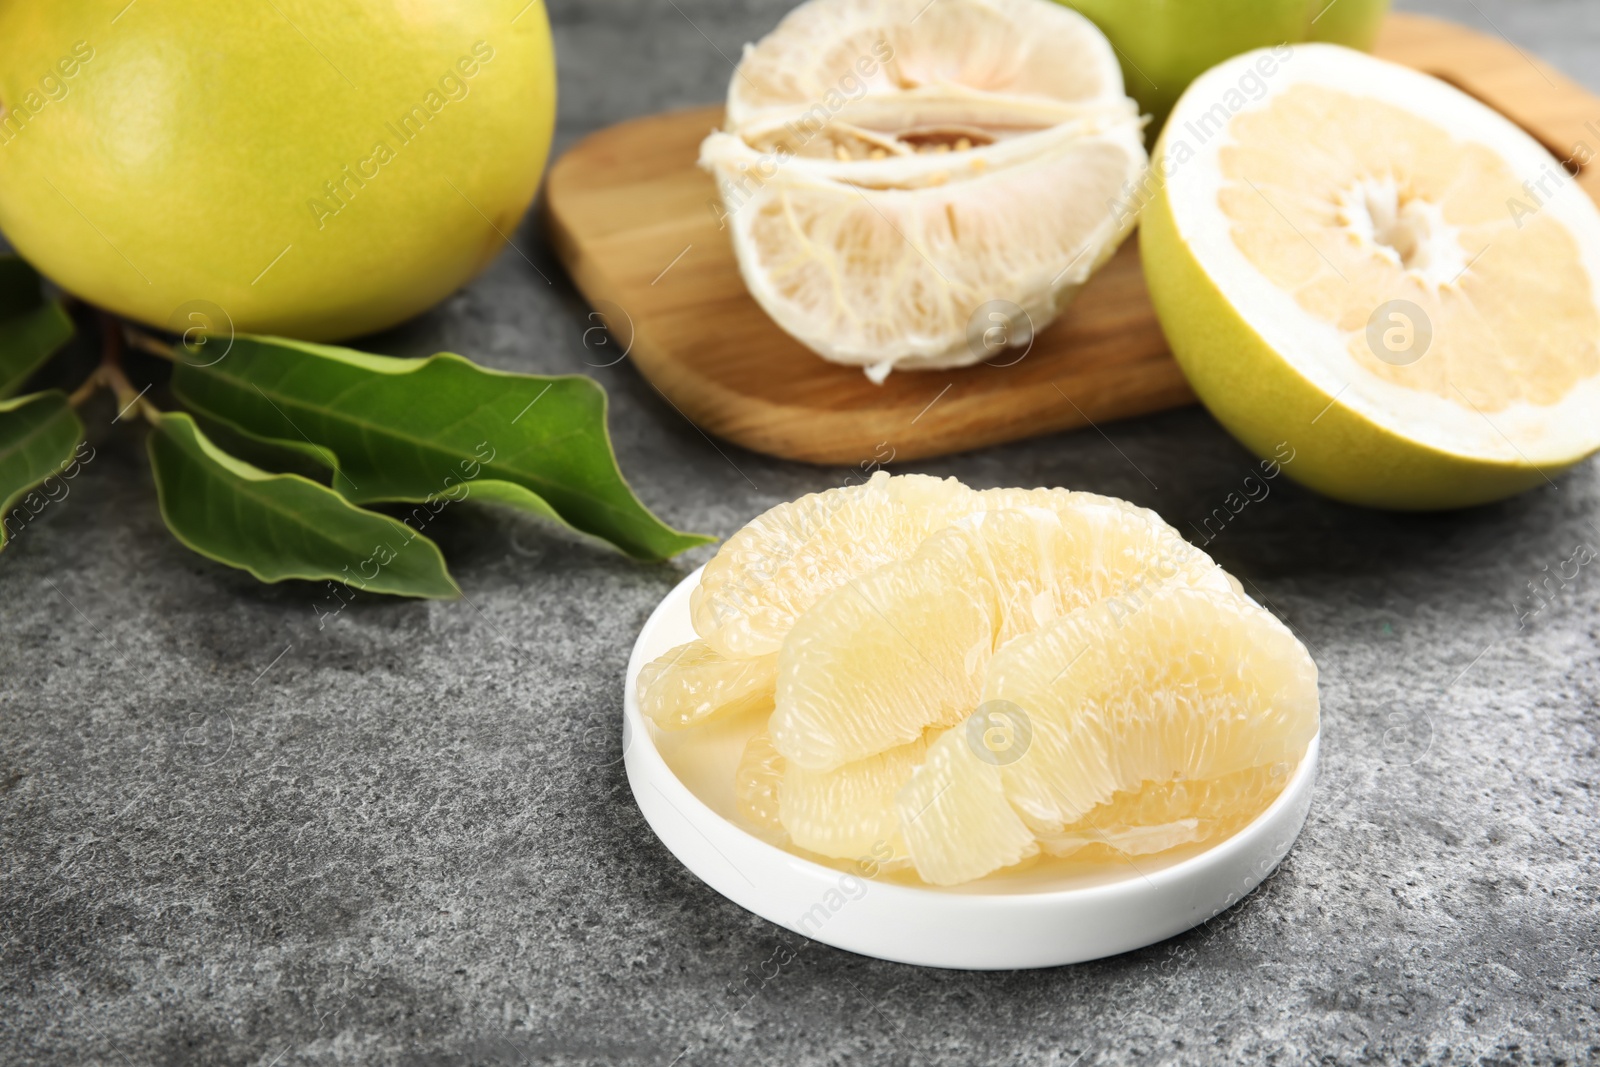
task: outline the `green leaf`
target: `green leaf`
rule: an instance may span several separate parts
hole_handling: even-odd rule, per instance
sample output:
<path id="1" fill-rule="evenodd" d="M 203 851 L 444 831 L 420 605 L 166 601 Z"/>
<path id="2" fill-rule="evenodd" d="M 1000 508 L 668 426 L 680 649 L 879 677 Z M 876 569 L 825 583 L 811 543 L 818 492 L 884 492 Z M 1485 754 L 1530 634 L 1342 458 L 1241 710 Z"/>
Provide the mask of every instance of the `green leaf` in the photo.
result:
<path id="1" fill-rule="evenodd" d="M 369 592 L 449 599 L 461 595 L 436 544 L 399 520 L 356 507 L 329 488 L 298 475 L 268 473 L 224 453 L 203 434 L 190 416 L 178 412 L 156 415 L 148 444 L 162 515 L 171 531 L 189 548 L 216 561 L 246 570 L 264 582 L 298 579 L 332 579 Z"/>
<path id="2" fill-rule="evenodd" d="M 56 351 L 72 336 L 74 329 L 72 322 L 58 302 L 45 300 L 40 289 L 40 278 L 33 268 L 16 256 L 0 255 L 0 398 L 11 396 Z"/>
<path id="3" fill-rule="evenodd" d="M 324 450 L 316 450 L 302 441 L 299 448 L 294 448 L 294 442 L 268 440 L 243 433 L 235 425 L 210 418 L 202 410 L 191 411 L 201 432 L 222 451 L 246 463 L 271 472 L 299 474 L 326 485 L 333 457 Z"/>
<path id="4" fill-rule="evenodd" d="M 608 541 L 637 559 L 660 560 L 712 539 L 666 527 L 636 498 L 619 471 L 606 430 L 606 396 L 588 377 L 520 375 L 488 370 L 449 352 L 421 360 L 398 359 L 274 338 L 238 337 L 223 359 L 205 367 L 179 362 L 172 386 L 185 405 L 260 439 L 296 443 L 309 455 L 321 454 L 336 470 L 334 486 L 353 502 L 420 501 L 455 492 L 541 514 Z"/>
<path id="5" fill-rule="evenodd" d="M 76 454 L 83 437 L 83 425 L 63 394 L 57 390 L 0 401 L 0 549 L 5 545 L 14 531 L 20 531 L 30 517 L 56 497 L 52 491 L 41 495 L 28 492 L 54 475 L 59 475 L 78 458 Z M 13 516 L 13 509 L 26 500 L 27 517 Z"/>

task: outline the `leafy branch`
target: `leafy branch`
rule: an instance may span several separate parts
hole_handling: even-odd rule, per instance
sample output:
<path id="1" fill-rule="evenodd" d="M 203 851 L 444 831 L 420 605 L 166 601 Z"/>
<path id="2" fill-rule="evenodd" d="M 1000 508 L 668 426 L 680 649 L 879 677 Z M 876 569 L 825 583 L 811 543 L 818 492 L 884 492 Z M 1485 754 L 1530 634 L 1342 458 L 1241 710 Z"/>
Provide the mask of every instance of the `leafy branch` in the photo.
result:
<path id="1" fill-rule="evenodd" d="M 586 377 L 509 374 L 482 368 L 453 353 L 412 361 L 277 338 L 193 336 L 172 345 L 102 316 L 103 360 L 70 396 L 56 389 L 0 401 L 0 548 L 15 512 L 77 463 L 85 432 L 76 410 L 103 387 L 116 395 L 120 419 L 134 413 L 150 424 L 147 446 L 161 514 L 176 538 L 198 553 L 272 583 L 286 579 L 335 580 L 366 591 L 445 599 L 460 595 L 438 546 L 421 532 L 446 505 L 470 498 L 533 513 L 605 541 L 638 560 L 663 560 L 711 539 L 668 528 L 637 499 L 619 470 L 606 428 L 606 396 Z M 40 369 L 73 333 L 73 322 L 59 303 L 44 299 L 38 277 L 21 259 L 0 256 L 0 398 L 9 397 Z M 187 411 L 162 411 L 130 381 L 121 356 L 124 330 L 136 347 L 172 362 L 171 394 Z M 310 461 L 329 472 L 330 486 L 291 471 L 269 471 L 226 451 L 201 425 L 262 446 L 262 454 Z M 415 505 L 399 519 L 362 506 L 376 503 Z"/>

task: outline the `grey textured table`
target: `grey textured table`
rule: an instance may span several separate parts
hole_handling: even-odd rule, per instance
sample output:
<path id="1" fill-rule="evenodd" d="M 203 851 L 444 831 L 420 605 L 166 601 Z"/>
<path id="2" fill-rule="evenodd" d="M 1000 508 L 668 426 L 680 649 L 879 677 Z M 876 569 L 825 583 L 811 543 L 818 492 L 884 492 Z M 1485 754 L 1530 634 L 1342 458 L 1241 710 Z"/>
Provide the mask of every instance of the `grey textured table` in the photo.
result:
<path id="1" fill-rule="evenodd" d="M 980 974 L 911 969 L 812 945 L 721 900 L 664 852 L 633 805 L 618 759 L 622 670 L 634 635 L 656 602 L 708 549 L 670 565 L 640 566 L 504 513 L 453 508 L 440 535 L 469 599 L 437 605 L 363 597 L 319 632 L 308 584 L 268 586 L 189 554 L 162 530 L 135 433 L 113 432 L 71 491 L 0 559 L 0 1063 L 125 1064 L 346 1062 L 556 1064 L 1309 1062 L 1592 1063 L 1600 1030 L 1596 697 L 1600 690 L 1600 578 L 1587 569 L 1526 627 L 1517 618 L 1528 584 L 1600 537 L 1600 488 L 1594 463 L 1518 500 L 1464 513 L 1406 518 L 1339 507 L 1281 482 L 1208 547 L 1303 635 L 1323 670 L 1324 770 L 1305 835 L 1276 875 L 1245 903 L 1192 933 L 1123 957 L 1047 972 Z M 558 149 L 595 127 L 650 110 L 718 99 L 739 46 L 775 23 L 785 0 L 561 0 L 554 7 L 562 90 Z M 916 466 L 983 485 L 1069 485 L 1133 498 L 1186 529 L 1241 481 L 1250 459 L 1197 408 Z M 645 499 L 678 526 L 726 535 L 770 504 L 844 481 L 844 472 L 782 463 L 707 442 L 625 364 L 591 371 L 609 389 L 620 461 Z M 529 222 L 516 238 L 553 285 L 514 252 L 436 311 L 368 346 L 403 355 L 450 349 L 509 370 L 585 371 L 583 309 Z M 1600 5 L 1591 0 L 1436 0 L 1425 7 L 1505 34 L 1600 89 Z"/>

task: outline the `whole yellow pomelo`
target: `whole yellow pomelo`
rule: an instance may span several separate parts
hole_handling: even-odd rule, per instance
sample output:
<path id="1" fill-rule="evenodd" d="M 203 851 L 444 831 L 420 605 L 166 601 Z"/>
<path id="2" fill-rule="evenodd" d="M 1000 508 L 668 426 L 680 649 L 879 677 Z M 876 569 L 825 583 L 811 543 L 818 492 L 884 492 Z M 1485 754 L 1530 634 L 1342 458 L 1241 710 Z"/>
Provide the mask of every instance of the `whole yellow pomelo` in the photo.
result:
<path id="1" fill-rule="evenodd" d="M 1121 61 L 1127 90 L 1154 119 L 1153 126 L 1158 130 L 1184 89 L 1201 73 L 1233 55 L 1285 42 L 1322 41 L 1368 50 L 1373 46 L 1390 0 L 1122 0 L 1058 0 L 1088 16 L 1109 37 Z"/>
<path id="2" fill-rule="evenodd" d="M 236 329 L 327 341 L 382 329 L 433 305 L 485 266 L 512 234 L 535 193 L 552 139 L 556 74 L 548 20 L 541 0 L 267 0 L 245 3 L 186 0 L 81 0 L 71 3 L 0 0 L 0 229 L 19 253 L 68 291 L 109 310 L 156 326 L 225 325 L 192 319 L 185 309 L 215 305 Z"/>

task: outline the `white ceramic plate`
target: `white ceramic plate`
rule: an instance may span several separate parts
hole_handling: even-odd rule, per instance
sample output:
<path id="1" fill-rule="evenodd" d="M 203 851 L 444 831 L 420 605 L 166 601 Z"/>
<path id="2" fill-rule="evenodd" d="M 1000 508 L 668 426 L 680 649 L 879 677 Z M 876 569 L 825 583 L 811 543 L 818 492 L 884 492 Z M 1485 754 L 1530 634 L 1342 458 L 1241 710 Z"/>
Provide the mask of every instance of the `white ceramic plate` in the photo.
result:
<path id="1" fill-rule="evenodd" d="M 961 969 L 1010 969 L 1053 966 L 1095 959 L 1155 943 L 1204 922 L 1245 897 L 1279 864 L 1304 825 L 1312 793 L 1320 738 L 1315 739 L 1284 791 L 1269 809 L 1243 830 L 1216 846 L 1156 859 L 1143 858 L 1111 871 L 1052 861 L 949 889 L 874 881 L 844 864 L 836 868 L 799 857 L 762 840 L 737 825 L 731 778 L 744 744 L 759 724 L 734 722 L 677 733 L 661 731 L 642 718 L 635 688 L 642 665 L 694 637 L 688 602 L 701 573 L 698 569 L 677 586 L 652 613 L 634 647 L 627 669 L 624 716 L 625 767 L 634 797 L 655 834 L 690 871 L 726 898 L 780 926 L 847 951 L 898 962 Z"/>

